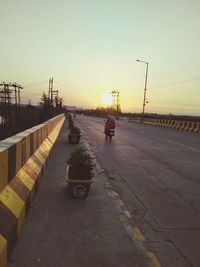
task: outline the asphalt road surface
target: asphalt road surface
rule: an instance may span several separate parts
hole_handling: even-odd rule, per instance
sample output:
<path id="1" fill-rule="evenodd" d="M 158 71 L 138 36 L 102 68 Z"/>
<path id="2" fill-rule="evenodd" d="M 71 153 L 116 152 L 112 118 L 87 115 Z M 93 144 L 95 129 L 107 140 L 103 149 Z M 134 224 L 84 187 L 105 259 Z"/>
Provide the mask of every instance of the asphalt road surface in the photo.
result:
<path id="1" fill-rule="evenodd" d="M 77 146 L 68 143 L 68 135 L 69 131 L 67 121 L 63 126 L 50 157 L 42 179 L 38 188 L 36 196 L 32 203 L 26 218 L 24 226 L 12 252 L 8 260 L 8 267 L 152 267 L 151 261 L 155 261 L 155 255 L 148 254 L 149 250 L 142 248 L 140 243 L 133 241 L 132 229 L 125 215 L 125 208 L 119 205 L 119 199 L 116 194 L 109 186 L 107 177 L 94 156 L 94 162 L 96 166 L 94 170 L 94 182 L 91 186 L 88 198 L 84 200 L 70 198 L 66 181 L 66 161 Z M 89 145 L 85 140 L 85 136 L 81 136 L 80 145 Z M 92 150 L 88 147 L 92 156 Z"/>
<path id="2" fill-rule="evenodd" d="M 66 161 L 76 146 L 68 144 L 68 136 L 69 130 L 66 122 L 63 127 L 50 157 L 36 196 L 28 212 L 24 226 L 15 247 L 8 260 L 8 267 L 148 267 L 200 267 L 199 249 L 200 245 L 200 144 L 200 135 L 192 133 L 134 123 L 118 120 L 115 136 L 112 141 L 106 140 L 103 133 L 104 119 L 84 116 L 77 116 L 74 120 L 74 124 L 82 129 L 81 145 L 87 146 L 96 164 L 94 177 L 95 181 L 90 190 L 89 197 L 85 200 L 75 200 L 69 198 L 67 184 L 65 180 Z"/>
<path id="3" fill-rule="evenodd" d="M 75 120 L 75 124 L 79 125 L 87 137 L 89 143 L 97 157 L 109 180 L 110 185 L 124 203 L 131 216 L 130 223 L 136 225 L 141 231 L 142 235 L 145 240 L 145 245 L 155 251 L 159 261 L 158 265 L 180 267 L 191 266 L 200 267 L 200 255 L 199 251 L 200 243 L 200 134 L 185 132 L 167 128 L 163 128 L 117 120 L 116 134 L 112 141 L 106 140 L 103 133 L 104 120 L 100 118 L 89 117 L 85 116 L 78 116 Z"/>

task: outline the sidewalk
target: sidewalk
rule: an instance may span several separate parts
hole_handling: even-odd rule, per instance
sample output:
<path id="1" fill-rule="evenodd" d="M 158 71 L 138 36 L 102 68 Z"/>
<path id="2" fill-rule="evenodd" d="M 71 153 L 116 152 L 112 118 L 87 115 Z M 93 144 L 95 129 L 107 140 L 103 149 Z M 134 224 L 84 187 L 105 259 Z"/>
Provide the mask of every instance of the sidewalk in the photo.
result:
<path id="1" fill-rule="evenodd" d="M 149 262 L 144 256 L 140 250 L 135 247 L 133 242 L 125 230 L 124 226 L 107 191 L 106 184 L 106 178 L 104 173 L 98 174 L 97 171 L 94 177 L 95 181 L 91 186 L 89 197 L 85 200 L 69 199 L 65 177 L 66 161 L 70 154 L 74 149 L 75 145 L 69 145 L 67 137 L 68 130 L 66 122 L 62 129 L 50 158 L 35 199 L 29 211 L 20 237 L 15 246 L 15 248 L 8 261 L 8 267 L 34 267 L 38 266 L 45 267 L 86 267 L 90 266 L 95 267 L 145 267 L 150 266 Z M 82 143 L 85 136 L 82 136 Z"/>

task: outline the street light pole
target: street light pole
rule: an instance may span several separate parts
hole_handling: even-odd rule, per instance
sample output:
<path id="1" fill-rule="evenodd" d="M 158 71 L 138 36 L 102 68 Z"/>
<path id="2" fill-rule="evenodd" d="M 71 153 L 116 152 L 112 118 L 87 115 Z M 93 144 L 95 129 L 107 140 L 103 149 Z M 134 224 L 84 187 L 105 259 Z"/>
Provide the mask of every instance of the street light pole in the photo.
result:
<path id="1" fill-rule="evenodd" d="M 148 69 L 148 64 L 150 63 L 140 60 L 136 60 L 137 62 L 141 62 L 146 64 L 146 68 L 145 83 L 144 91 L 143 106 L 143 112 L 142 113 L 144 114 L 146 102 L 146 98 L 147 84 Z"/>

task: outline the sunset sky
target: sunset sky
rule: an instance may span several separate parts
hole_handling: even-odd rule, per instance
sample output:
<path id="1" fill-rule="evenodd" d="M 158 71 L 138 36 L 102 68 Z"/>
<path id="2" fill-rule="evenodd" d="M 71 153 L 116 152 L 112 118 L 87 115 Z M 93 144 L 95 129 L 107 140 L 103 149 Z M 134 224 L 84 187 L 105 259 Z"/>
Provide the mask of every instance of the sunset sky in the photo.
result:
<path id="1" fill-rule="evenodd" d="M 59 90 L 59 95 L 64 97 L 65 105 L 74 105 L 85 108 L 92 108 L 103 105 L 102 96 L 108 94 L 113 90 L 118 90 L 120 94 L 120 100 L 122 111 L 141 112 L 142 110 L 146 64 L 135 61 L 138 59 L 149 62 L 149 70 L 147 90 L 147 98 L 149 102 L 146 106 L 146 112 L 151 112 L 200 115 L 200 0 L 194 0 L 107 0 L 0 0 L 0 30 L 1 34 L 0 53 L 0 82 L 16 82 L 24 86 L 21 96 L 24 104 L 30 99 L 33 104 L 37 104 L 40 100 L 43 92 L 48 92 L 48 79 L 54 77 L 54 89 Z"/>

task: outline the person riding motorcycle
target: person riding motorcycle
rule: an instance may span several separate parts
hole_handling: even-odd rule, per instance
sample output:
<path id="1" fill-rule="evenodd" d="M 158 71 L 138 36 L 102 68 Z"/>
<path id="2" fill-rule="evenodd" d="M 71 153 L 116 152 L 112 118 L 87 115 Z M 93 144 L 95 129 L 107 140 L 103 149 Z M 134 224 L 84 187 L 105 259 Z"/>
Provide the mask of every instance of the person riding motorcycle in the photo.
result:
<path id="1" fill-rule="evenodd" d="M 113 117 L 109 115 L 108 114 L 107 119 L 105 123 L 104 134 L 105 132 L 106 136 L 109 136 L 110 130 L 113 130 L 114 131 L 116 124 L 115 126 L 115 121 Z"/>

